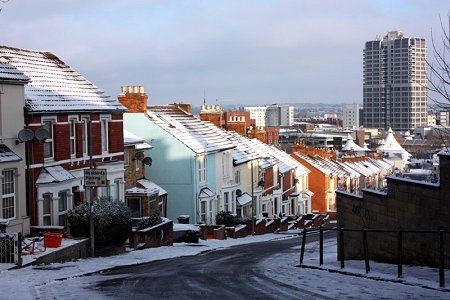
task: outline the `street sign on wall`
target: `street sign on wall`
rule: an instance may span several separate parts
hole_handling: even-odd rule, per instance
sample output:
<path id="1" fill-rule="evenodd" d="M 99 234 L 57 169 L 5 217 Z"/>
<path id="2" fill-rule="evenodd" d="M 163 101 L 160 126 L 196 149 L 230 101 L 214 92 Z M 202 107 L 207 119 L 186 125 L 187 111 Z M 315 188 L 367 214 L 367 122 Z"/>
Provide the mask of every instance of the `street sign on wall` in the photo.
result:
<path id="1" fill-rule="evenodd" d="M 107 170 L 105 169 L 85 169 L 84 172 L 84 186 L 87 187 L 106 187 L 107 185 Z"/>

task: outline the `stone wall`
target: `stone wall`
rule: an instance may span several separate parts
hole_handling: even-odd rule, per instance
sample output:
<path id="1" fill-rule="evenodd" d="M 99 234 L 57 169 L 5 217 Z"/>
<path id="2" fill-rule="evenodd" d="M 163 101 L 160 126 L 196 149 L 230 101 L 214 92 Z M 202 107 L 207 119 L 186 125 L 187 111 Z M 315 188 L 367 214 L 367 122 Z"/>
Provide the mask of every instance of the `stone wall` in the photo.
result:
<path id="1" fill-rule="evenodd" d="M 69 246 L 61 248 L 55 251 L 40 257 L 33 261 L 32 265 L 49 264 L 59 262 L 66 262 L 83 258 L 89 257 L 90 247 L 89 239 L 84 239 L 79 242 Z"/>
<path id="2" fill-rule="evenodd" d="M 387 193 L 368 190 L 363 190 L 363 197 L 337 191 L 337 215 L 338 225 L 348 229 L 360 229 L 364 227 L 371 229 L 381 229 L 396 230 L 400 227 L 404 230 L 423 230 L 436 231 L 440 229 L 450 230 L 450 155 L 440 155 L 441 171 L 441 182 L 437 184 L 408 180 L 391 176 L 387 177 L 388 183 Z M 439 259 L 439 235 L 435 233 L 403 233 L 403 261 L 408 264 L 437 266 Z M 398 255 L 398 233 L 382 233 L 368 232 L 369 259 L 383 262 L 396 263 Z M 363 259 L 362 238 L 362 232 L 344 232 L 344 239 L 345 259 Z M 446 267 L 450 267 L 450 234 L 444 234 Z"/>

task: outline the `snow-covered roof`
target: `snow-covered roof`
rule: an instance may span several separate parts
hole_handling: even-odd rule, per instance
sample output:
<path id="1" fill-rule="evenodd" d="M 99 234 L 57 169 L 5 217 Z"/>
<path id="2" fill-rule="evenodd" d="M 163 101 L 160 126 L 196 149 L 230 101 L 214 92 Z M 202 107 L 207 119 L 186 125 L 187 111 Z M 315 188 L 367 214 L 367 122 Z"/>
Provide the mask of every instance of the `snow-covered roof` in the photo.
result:
<path id="1" fill-rule="evenodd" d="M 152 147 L 151 145 L 145 142 L 145 140 L 133 134 L 126 130 L 124 130 L 124 146 L 130 146 L 134 145 L 136 150 L 140 150 L 151 149 Z"/>
<path id="2" fill-rule="evenodd" d="M 9 64 L 7 60 L 1 57 L 0 58 L 0 80 L 20 81 L 24 81 L 24 83 L 28 82 L 30 79 L 15 67 L 13 65 Z"/>
<path id="3" fill-rule="evenodd" d="M 181 109 L 175 104 L 171 105 L 153 106 L 148 107 L 147 113 L 149 117 L 155 124 L 169 133 L 197 154 L 213 152 L 231 149 L 236 147 L 233 143 L 228 134 L 223 130 L 208 122 L 202 121 L 191 114 Z"/>
<path id="4" fill-rule="evenodd" d="M 19 161 L 23 159 L 20 157 L 6 146 L 7 145 L 1 144 L 0 145 L 0 163 L 8 162 Z"/>
<path id="5" fill-rule="evenodd" d="M 153 190 L 157 189 L 158 191 L 159 196 L 167 194 L 167 191 L 165 190 L 155 183 L 149 180 L 145 179 L 141 179 L 136 182 L 138 183 L 144 187 L 149 190 Z"/>
<path id="6" fill-rule="evenodd" d="M 338 164 L 328 159 L 323 158 L 317 155 L 306 155 L 298 152 L 294 153 L 294 154 L 324 174 L 332 177 L 337 176 L 341 177 L 342 176 L 349 176 L 352 174 L 350 174 L 343 168 Z"/>
<path id="7" fill-rule="evenodd" d="M 233 150 L 233 164 L 237 165 L 261 158 L 261 156 L 258 152 L 254 150 L 254 143 L 250 139 L 235 132 L 227 131 L 233 142 L 236 146 Z"/>
<path id="8" fill-rule="evenodd" d="M 9 76 L 25 81 L 28 77 L 30 81 L 25 86 L 25 107 L 28 112 L 53 112 L 108 111 L 122 111 L 126 110 L 116 98 L 111 98 L 107 96 L 97 87 L 63 62 L 56 56 L 49 52 L 43 52 L 0 46 L 0 59 L 16 69 L 12 69 L 7 65 L 3 65 L 3 70 L 2 74 L 8 74 L 8 69 L 11 73 Z"/>
<path id="9" fill-rule="evenodd" d="M 206 187 L 204 188 L 202 188 L 199 194 L 199 198 L 207 198 L 214 197 L 216 194 L 208 188 Z"/>
<path id="10" fill-rule="evenodd" d="M 57 166 L 45 167 L 42 169 L 40 174 L 36 182 L 36 184 L 40 184 L 57 182 L 61 182 L 69 180 L 76 179 L 75 178 L 69 171 L 65 170 L 62 166 L 58 165 Z"/>
<path id="11" fill-rule="evenodd" d="M 138 186 L 127 189 L 126 188 L 126 193 L 135 194 L 155 195 L 154 194 L 162 195 L 167 193 L 158 186 L 152 182 L 146 179 L 141 179 L 137 181 L 142 187 L 138 187 Z"/>

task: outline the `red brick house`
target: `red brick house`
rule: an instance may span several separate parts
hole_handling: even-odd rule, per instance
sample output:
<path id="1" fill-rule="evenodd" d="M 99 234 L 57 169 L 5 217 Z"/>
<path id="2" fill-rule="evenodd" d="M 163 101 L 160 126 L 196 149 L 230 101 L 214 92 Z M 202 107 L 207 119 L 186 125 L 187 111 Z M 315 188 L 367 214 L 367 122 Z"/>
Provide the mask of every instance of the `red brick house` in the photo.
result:
<path id="1" fill-rule="evenodd" d="M 125 176 L 125 203 L 130 210 L 133 218 L 147 217 L 155 214 L 163 217 L 167 217 L 167 201 L 168 195 L 166 191 L 156 184 L 145 177 L 145 167 L 151 167 L 152 159 L 150 156 L 145 156 L 144 151 L 153 147 L 150 144 L 146 143 L 145 140 L 125 130 L 124 133 L 124 154 Z"/>
<path id="2" fill-rule="evenodd" d="M 31 220 L 31 225 L 57 225 L 66 226 L 66 212 L 85 199 L 84 170 L 89 168 L 92 161 L 92 167 L 106 169 L 107 179 L 105 186 L 94 189 L 93 196 L 124 200 L 124 170 L 123 155 L 124 147 L 122 115 L 125 109 L 117 100 L 106 95 L 98 88 L 67 65 L 52 53 L 27 50 L 0 46 L 0 56 L 30 79 L 25 88 L 25 126 L 33 131 L 34 139 L 26 142 L 27 156 L 27 210 Z"/>

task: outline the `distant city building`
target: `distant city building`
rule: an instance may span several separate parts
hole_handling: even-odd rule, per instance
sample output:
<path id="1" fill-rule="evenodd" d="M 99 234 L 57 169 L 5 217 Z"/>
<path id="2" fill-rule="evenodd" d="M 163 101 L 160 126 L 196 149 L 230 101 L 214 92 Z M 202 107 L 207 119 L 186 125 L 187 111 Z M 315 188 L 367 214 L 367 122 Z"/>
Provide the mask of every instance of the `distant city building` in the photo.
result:
<path id="1" fill-rule="evenodd" d="M 250 112 L 250 118 L 255 120 L 255 125 L 258 127 L 264 127 L 266 126 L 265 121 L 267 106 L 258 106 L 254 107 L 244 107 L 244 110 Z"/>
<path id="2" fill-rule="evenodd" d="M 344 104 L 342 108 L 343 115 L 342 119 L 344 128 L 358 128 L 361 126 L 360 121 L 360 109 L 361 105 L 359 104 Z"/>
<path id="3" fill-rule="evenodd" d="M 436 115 L 434 114 L 428 114 L 428 120 L 427 124 L 428 126 L 432 126 L 436 125 Z"/>
<path id="4" fill-rule="evenodd" d="M 274 104 L 267 108 L 265 118 L 265 127 L 291 127 L 294 123 L 294 108 L 293 106 Z"/>
<path id="5" fill-rule="evenodd" d="M 364 117 L 364 126 L 370 128 L 387 129 L 391 127 L 395 130 L 406 130 L 426 126 L 428 114 L 427 109 L 426 46 L 424 38 L 406 38 L 401 31 L 391 31 L 384 38 L 366 42 L 364 50 L 364 70 L 363 93 Z"/>
<path id="6" fill-rule="evenodd" d="M 448 126 L 449 124 L 449 118 L 450 112 L 448 111 L 440 111 L 438 117 L 438 125 Z"/>

